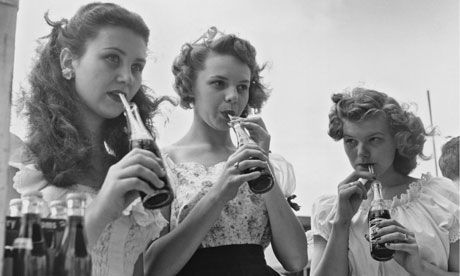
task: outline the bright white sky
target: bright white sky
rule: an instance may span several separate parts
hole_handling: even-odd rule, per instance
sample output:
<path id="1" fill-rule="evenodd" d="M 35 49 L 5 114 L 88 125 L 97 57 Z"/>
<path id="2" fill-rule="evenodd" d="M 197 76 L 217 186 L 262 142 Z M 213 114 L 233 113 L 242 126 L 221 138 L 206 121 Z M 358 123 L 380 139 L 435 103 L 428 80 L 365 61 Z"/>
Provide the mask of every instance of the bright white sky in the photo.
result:
<path id="1" fill-rule="evenodd" d="M 328 114 L 331 104 L 330 97 L 333 93 L 357 86 L 372 88 L 391 95 L 401 102 L 416 103 L 415 109 L 427 126 L 430 125 L 426 91 L 430 89 L 434 121 L 441 135 L 436 138 L 437 149 L 446 141 L 446 136 L 459 136 L 459 1 L 406 0 L 394 1 L 370 0 L 288 0 L 255 0 L 249 1 L 183 0 L 153 1 L 131 0 L 127 1 L 113 1 L 141 15 L 151 30 L 149 59 L 143 75 L 145 82 L 159 94 L 173 95 L 171 65 L 182 44 L 193 41 L 211 26 L 216 26 L 225 33 L 234 33 L 252 42 L 257 49 L 259 62 L 268 62 L 269 66 L 263 74 L 265 82 L 273 89 L 272 95 L 261 113 L 272 136 L 272 151 L 281 154 L 294 165 L 297 181 L 297 201 L 302 207 L 297 215 L 310 215 L 310 208 L 315 198 L 324 193 L 336 193 L 336 184 L 352 171 L 341 144 L 330 139 L 327 134 Z M 43 14 L 49 9 L 51 19 L 70 18 L 85 1 L 42 0 L 38 1 L 21 1 L 18 13 L 13 91 L 17 92 L 20 86 L 27 86 L 27 77 L 35 51 L 37 38 L 48 34 L 50 30 L 43 19 Z M 160 144 L 165 145 L 174 142 L 184 134 L 191 122 L 192 112 L 166 107 L 165 117 L 158 124 Z M 426 171 L 436 174 L 432 160 L 427 162 L 421 161 L 413 175 L 417 176 Z M 12 131 L 23 138 L 25 133 L 24 123 L 13 115 Z M 432 154 L 432 141 L 428 140 L 425 147 L 425 154 Z"/>

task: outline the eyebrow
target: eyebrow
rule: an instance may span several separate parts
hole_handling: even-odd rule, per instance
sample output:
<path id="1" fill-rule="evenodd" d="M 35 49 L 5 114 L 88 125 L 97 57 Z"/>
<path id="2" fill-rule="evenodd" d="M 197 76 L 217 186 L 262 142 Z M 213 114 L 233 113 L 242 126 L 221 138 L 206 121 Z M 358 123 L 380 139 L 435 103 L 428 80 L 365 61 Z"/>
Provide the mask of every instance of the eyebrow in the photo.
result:
<path id="1" fill-rule="evenodd" d="M 211 75 L 210 78 L 215 78 L 220 79 L 227 80 L 229 79 L 225 77 L 220 75 Z M 251 81 L 247 80 L 243 80 L 239 81 L 239 83 L 248 83 Z"/>
<path id="2" fill-rule="evenodd" d="M 102 49 L 107 50 L 114 50 L 126 56 L 127 55 L 126 52 L 119 48 L 115 47 L 107 47 Z M 146 59 L 144 58 L 136 58 L 135 61 L 146 63 Z"/>
<path id="3" fill-rule="evenodd" d="M 366 135 L 366 137 L 370 137 L 376 135 L 380 135 L 385 136 L 385 133 L 378 131 L 376 132 L 374 132 L 368 135 Z M 343 135 L 344 139 L 346 137 L 355 137 L 352 135 L 348 134 L 344 132 Z"/>

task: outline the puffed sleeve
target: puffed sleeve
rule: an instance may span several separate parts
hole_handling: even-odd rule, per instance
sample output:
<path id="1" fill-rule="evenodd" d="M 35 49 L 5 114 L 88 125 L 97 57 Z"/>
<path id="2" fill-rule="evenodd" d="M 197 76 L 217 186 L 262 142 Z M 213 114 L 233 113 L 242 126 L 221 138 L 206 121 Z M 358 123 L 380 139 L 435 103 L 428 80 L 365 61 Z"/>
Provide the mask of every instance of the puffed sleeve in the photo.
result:
<path id="1" fill-rule="evenodd" d="M 429 201 L 434 208 L 431 208 L 433 217 L 438 223 L 441 226 L 449 232 L 449 239 L 450 243 L 456 242 L 459 238 L 459 194 L 458 187 L 449 179 L 442 177 L 432 177 L 428 184 L 423 187 L 424 190 L 421 199 L 425 201 Z"/>
<path id="2" fill-rule="evenodd" d="M 290 163 L 280 155 L 271 153 L 269 156 L 270 164 L 274 171 L 275 177 L 283 193 L 287 197 L 293 195 L 296 185 L 296 181 L 293 167 L 291 163 Z"/>
<path id="3" fill-rule="evenodd" d="M 325 195 L 318 198 L 314 203 L 312 209 L 312 222 L 311 226 L 313 235 L 318 235 L 322 237 L 328 241 L 332 226 L 332 222 L 335 216 L 337 200 L 337 196 L 333 195 Z"/>

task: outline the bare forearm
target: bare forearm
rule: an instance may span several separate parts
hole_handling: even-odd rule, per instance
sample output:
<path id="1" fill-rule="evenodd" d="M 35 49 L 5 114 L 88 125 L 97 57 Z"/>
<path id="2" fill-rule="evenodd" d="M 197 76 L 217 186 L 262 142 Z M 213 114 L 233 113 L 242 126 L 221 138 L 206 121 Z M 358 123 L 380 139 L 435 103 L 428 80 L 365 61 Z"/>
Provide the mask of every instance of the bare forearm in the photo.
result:
<path id="1" fill-rule="evenodd" d="M 88 240 L 88 247 L 91 248 L 96 245 L 98 239 L 101 234 L 107 226 L 107 225 L 114 220 L 104 215 L 103 213 L 97 205 L 95 200 L 87 207 L 85 217 L 85 227 Z"/>
<path id="2" fill-rule="evenodd" d="M 212 226 L 219 217 L 224 206 L 225 202 L 211 192 L 200 200 L 187 217 L 171 232 L 154 242 L 146 252 L 146 259 L 149 260 L 146 271 L 146 275 L 174 275 L 178 273 L 193 255 Z"/>
<path id="3" fill-rule="evenodd" d="M 331 233 L 325 249 L 317 266 L 313 271 L 312 275 L 316 276 L 325 275 L 325 276 L 332 275 L 338 275 L 336 276 L 344 275 L 348 275 L 348 251 L 349 229 L 349 223 L 334 222 Z"/>
<path id="4" fill-rule="evenodd" d="M 458 276 L 459 274 L 459 272 L 451 272 L 445 271 L 434 265 L 426 261 L 422 261 L 422 271 L 419 272 L 421 273 L 416 273 L 413 275 L 422 276 Z"/>
<path id="5" fill-rule="evenodd" d="M 289 271 L 300 271 L 306 266 L 308 259 L 307 243 L 306 236 L 300 223 L 285 199 L 279 187 L 275 185 L 272 191 L 264 195 L 269 218 L 272 235 L 272 246 L 275 254 L 285 269 Z"/>

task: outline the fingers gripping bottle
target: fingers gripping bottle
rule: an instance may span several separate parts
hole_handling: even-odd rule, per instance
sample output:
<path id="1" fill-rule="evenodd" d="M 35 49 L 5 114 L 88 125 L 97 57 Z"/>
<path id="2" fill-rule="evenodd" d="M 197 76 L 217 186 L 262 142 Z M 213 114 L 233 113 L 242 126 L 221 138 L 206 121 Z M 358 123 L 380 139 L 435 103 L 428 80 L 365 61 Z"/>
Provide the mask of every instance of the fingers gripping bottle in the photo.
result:
<path id="1" fill-rule="evenodd" d="M 390 219 L 390 213 L 386 206 L 382 196 L 381 187 L 381 182 L 377 180 L 374 180 L 371 185 L 371 188 L 373 192 L 373 198 L 370 209 L 368 215 L 369 236 L 370 248 L 371 257 L 378 261 L 387 261 L 393 258 L 394 250 L 386 248 L 384 244 L 375 242 L 375 233 L 377 229 L 376 223 L 377 223 L 383 219 Z"/>
<path id="2" fill-rule="evenodd" d="M 245 173 L 250 173 L 256 171 L 260 171 L 261 175 L 256 179 L 248 181 L 249 188 L 253 193 L 260 194 L 265 193 L 272 189 L 274 182 L 273 174 L 269 168 L 267 169 L 256 167 L 252 167 L 242 172 Z M 255 142 L 251 139 L 249 135 L 238 120 L 233 117 L 230 119 L 234 119 L 230 123 L 237 137 L 238 147 L 251 143 L 255 144 Z M 253 157 L 249 159 L 254 159 Z"/>
<path id="3" fill-rule="evenodd" d="M 129 131 L 129 139 L 130 149 L 139 148 L 151 151 L 158 157 L 162 159 L 161 153 L 155 141 L 155 139 L 147 129 L 143 123 L 139 113 L 137 105 L 134 103 L 128 103 L 123 94 L 119 94 L 125 108 L 125 117 L 126 115 Z M 150 185 L 155 191 L 151 194 L 146 194 L 142 192 L 139 192 L 142 200 L 143 206 L 147 209 L 156 209 L 168 205 L 172 202 L 174 195 L 168 178 L 166 175 L 158 178 L 164 182 L 164 187 L 160 188 L 155 188 L 151 183 Z M 163 161 L 160 165 L 164 168 Z"/>

